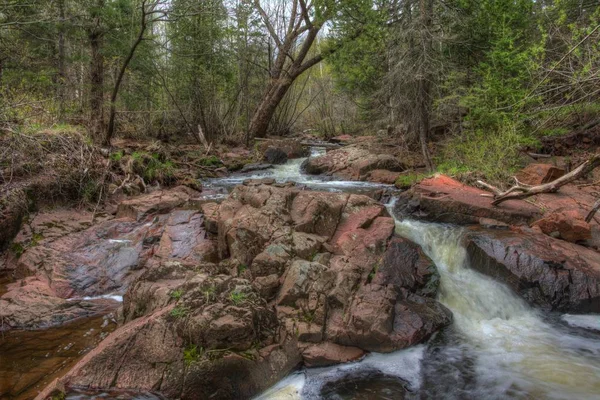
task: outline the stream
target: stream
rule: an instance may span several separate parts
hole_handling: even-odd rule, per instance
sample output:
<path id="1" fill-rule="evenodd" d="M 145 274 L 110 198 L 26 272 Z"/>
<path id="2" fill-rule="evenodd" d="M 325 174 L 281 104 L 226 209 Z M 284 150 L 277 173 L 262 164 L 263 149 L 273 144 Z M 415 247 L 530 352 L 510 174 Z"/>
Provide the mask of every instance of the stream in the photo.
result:
<path id="1" fill-rule="evenodd" d="M 323 368 L 303 369 L 291 374 L 254 400 L 294 400 L 329 399 L 333 400 L 440 399 L 600 399 L 600 315 L 567 315 L 541 313 L 528 305 L 504 285 L 474 271 L 467 263 L 466 250 L 462 243 L 463 229 L 454 226 L 403 220 L 396 220 L 396 233 L 419 243 L 438 268 L 440 275 L 439 301 L 453 312 L 454 322 L 436 334 L 427 343 L 388 354 L 372 353 L 357 362 Z M 0 393 L 0 398 L 28 398 L 46 382 L 62 373 L 106 333 L 97 326 L 104 321 L 101 317 L 57 328 L 34 332 L 11 332 L 0 338 L 0 384 L 7 385 L 8 380 L 19 378 L 25 381 L 33 375 L 37 383 L 23 394 L 5 397 Z M 249 178 L 273 178 L 279 182 L 294 181 L 311 189 L 369 194 L 378 191 L 393 192 L 393 186 L 370 183 L 331 180 L 326 177 L 304 175 L 300 167 L 304 159 L 295 159 L 269 170 L 205 181 L 204 186 L 219 193 L 215 198 L 224 197 L 231 188 Z M 117 398 L 113 396 L 72 392 L 66 399 Z M 118 398 L 153 399 L 150 395 L 122 394 Z M 44 358 L 55 360 L 49 368 L 44 369 Z M 313 149 L 311 156 L 322 154 L 323 149 Z M 392 199 L 388 205 L 391 215 L 394 203 Z M 27 383 L 15 380 L 14 385 Z"/>

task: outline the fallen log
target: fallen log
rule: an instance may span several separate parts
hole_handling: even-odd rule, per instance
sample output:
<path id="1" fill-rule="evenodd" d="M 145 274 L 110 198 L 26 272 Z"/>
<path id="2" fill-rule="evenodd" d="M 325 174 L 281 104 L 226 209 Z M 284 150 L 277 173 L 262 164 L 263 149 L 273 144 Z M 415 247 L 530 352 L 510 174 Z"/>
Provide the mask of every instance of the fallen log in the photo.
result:
<path id="1" fill-rule="evenodd" d="M 505 191 L 502 191 L 496 187 L 480 180 L 476 182 L 481 186 L 494 193 L 492 197 L 494 198 L 493 205 L 498 205 L 504 201 L 518 199 L 523 199 L 543 193 L 553 193 L 558 191 L 561 187 L 586 175 L 599 166 L 600 166 L 600 154 L 597 154 L 592 157 L 570 172 L 560 177 L 553 181 L 543 184 L 532 186 L 520 182 L 514 177 L 516 184 L 512 187 Z"/>

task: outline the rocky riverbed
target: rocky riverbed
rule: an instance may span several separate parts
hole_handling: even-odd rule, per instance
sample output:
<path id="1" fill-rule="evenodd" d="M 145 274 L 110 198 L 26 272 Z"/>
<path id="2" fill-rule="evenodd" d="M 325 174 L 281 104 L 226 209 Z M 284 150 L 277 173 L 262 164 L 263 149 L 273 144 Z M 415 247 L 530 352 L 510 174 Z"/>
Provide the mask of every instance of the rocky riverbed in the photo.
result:
<path id="1" fill-rule="evenodd" d="M 29 398 L 52 378 L 58 378 L 37 396 L 43 399 L 64 391 L 72 398 L 91 398 L 96 393 L 120 393 L 121 398 L 150 398 L 229 399 L 252 398 L 274 385 L 264 398 L 323 398 L 362 398 L 361 393 L 371 393 L 372 398 L 393 398 L 482 396 L 520 398 L 520 393 L 593 398 L 600 366 L 582 353 L 600 355 L 600 338 L 591 328 L 568 328 L 558 313 L 598 313 L 600 301 L 600 255 L 597 251 L 598 223 L 582 221 L 586 206 L 594 201 L 594 187 L 567 186 L 558 193 L 539 196 L 535 203 L 515 200 L 494 208 L 481 191 L 442 175 L 425 180 L 398 196 L 387 183 L 392 178 L 378 179 L 382 184 L 351 182 L 395 175 L 407 167 L 390 155 L 372 154 L 360 146 L 351 145 L 255 172 L 205 182 L 203 193 L 186 187 L 158 190 L 121 201 L 113 212 L 95 216 L 72 210 L 49 210 L 29 216 L 3 258 L 2 271 L 12 277 L 0 293 L 1 328 L 10 339 L 2 339 L 1 395 L 10 398 Z M 537 335 L 543 343 L 563 347 L 569 365 L 583 365 L 576 385 L 545 382 L 542 371 L 531 377 L 518 364 L 493 358 L 495 353 L 507 352 L 507 343 L 492 340 L 484 351 L 477 345 L 483 324 L 489 324 L 489 338 L 515 335 L 515 341 Z M 97 320 L 107 321 L 96 341 L 79 349 L 60 365 L 51 364 L 44 378 L 24 369 L 19 359 L 42 360 L 40 352 L 14 351 L 18 338 L 43 336 L 59 330 L 49 341 L 68 346 L 83 331 L 69 327 Z M 515 359 L 536 358 L 539 354 L 524 346 L 511 353 Z M 548 167 L 529 170 L 530 179 L 543 179 Z M 294 154 L 286 149 L 267 153 L 275 160 Z M 520 321 L 521 325 L 498 325 L 498 321 Z M 19 376 L 28 376 L 19 386 L 10 384 Z M 461 224 L 467 228 L 446 227 L 438 222 Z M 499 363 L 496 377 L 488 367 L 493 362 Z M 453 357 L 453 350 L 462 348 L 462 357 Z M 436 223 L 413 223 L 416 218 Z M 456 387 L 447 388 L 453 376 Z"/>

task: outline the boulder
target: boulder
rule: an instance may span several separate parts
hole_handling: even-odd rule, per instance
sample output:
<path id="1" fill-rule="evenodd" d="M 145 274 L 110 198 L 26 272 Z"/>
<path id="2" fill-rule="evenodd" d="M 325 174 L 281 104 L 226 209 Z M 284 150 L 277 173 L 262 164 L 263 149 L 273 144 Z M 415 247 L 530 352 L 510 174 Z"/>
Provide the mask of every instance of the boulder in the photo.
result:
<path id="1" fill-rule="evenodd" d="M 529 165 L 519 172 L 516 176 L 520 182 L 531 185 L 537 185 L 550 182 L 557 179 L 565 174 L 565 170 L 549 164 L 543 164 L 535 163 Z"/>
<path id="2" fill-rule="evenodd" d="M 383 169 L 377 169 L 372 171 L 367 174 L 366 179 L 367 181 L 372 182 L 387 184 L 394 184 L 401 173 L 395 171 L 391 171 Z"/>
<path id="3" fill-rule="evenodd" d="M 241 173 L 245 173 L 268 170 L 274 167 L 271 163 L 250 163 L 252 164 L 247 164 L 243 166 L 243 167 L 240 171 Z"/>
<path id="4" fill-rule="evenodd" d="M 302 349 L 302 356 L 307 367 L 323 367 L 336 364 L 349 362 L 358 360 L 365 355 L 365 351 L 355 347 L 343 346 L 330 342 L 323 342 L 318 344 L 306 343 L 299 343 L 299 345 Z"/>
<path id="5" fill-rule="evenodd" d="M 591 225 L 585 219 L 580 211 L 572 209 L 571 210 L 559 211 L 553 212 L 541 219 L 534 222 L 531 226 L 538 227 L 544 233 L 551 236 L 555 236 L 567 241 L 575 243 L 592 239 L 592 234 Z"/>
<path id="6" fill-rule="evenodd" d="M 181 189 L 176 189 L 174 194 L 164 193 L 164 202 L 158 201 L 154 195 L 126 200 L 127 205 L 121 208 L 135 211 L 135 215 L 146 215 L 142 220 L 126 218 L 105 219 L 95 225 L 89 226 L 90 218 L 84 221 L 72 217 L 72 213 L 57 211 L 36 215 L 17 237 L 21 239 L 28 238 L 25 250 L 16 263 L 15 276 L 19 281 L 8 287 L 8 291 L 0 299 L 0 314 L 5 322 L 4 329 L 26 328 L 35 329 L 58 325 L 77 318 L 103 313 L 120 305 L 108 295 L 122 296 L 128 287 L 148 266 L 174 260 L 195 265 L 205 262 L 218 261 L 217 241 L 211 238 L 203 229 L 204 219 L 202 213 L 194 210 L 175 210 L 165 215 L 169 207 L 175 207 L 181 199 Z M 162 214 L 146 214 L 151 209 Z"/>
<path id="7" fill-rule="evenodd" d="M 335 150 L 329 151 L 324 155 L 317 157 L 309 157 L 303 165 L 303 169 L 310 174 L 323 174 L 346 180 L 369 180 L 376 181 L 376 177 L 389 181 L 394 173 L 398 173 L 403 171 L 407 168 L 396 157 L 390 154 L 383 153 L 377 150 L 358 145 L 351 145 Z"/>
<path id="8" fill-rule="evenodd" d="M 154 306 L 143 311 L 141 315 L 132 312 L 133 304 L 139 304 L 148 291 L 145 286 L 133 285 L 128 293 L 133 300 L 125 306 L 126 324 L 111 334 L 95 349 L 84 357 L 60 382 L 66 387 L 86 387 L 92 389 L 132 389 L 144 391 L 157 391 L 166 397 L 187 399 L 208 398 L 230 399 L 249 398 L 267 388 L 289 373 L 301 360 L 294 336 L 277 336 L 280 340 L 275 343 L 277 320 L 274 313 L 246 281 L 222 275 L 209 275 L 192 268 L 171 265 L 166 272 L 159 268 L 147 273 L 138 283 L 154 281 L 154 294 L 163 298 L 162 302 L 150 301 Z M 177 296 L 172 295 L 173 288 L 177 288 Z"/>
<path id="9" fill-rule="evenodd" d="M 472 228 L 467 237 L 467 248 L 469 263 L 475 269 L 500 281 L 505 283 L 531 303 L 549 310 L 564 312 L 600 312 L 600 254 L 590 249 L 534 232 L 500 230 L 488 230 Z"/>
<path id="10" fill-rule="evenodd" d="M 302 145 L 302 140 L 286 138 L 280 139 L 272 138 L 267 140 L 263 140 L 257 143 L 257 150 L 264 155 L 264 161 L 275 164 L 283 164 L 289 159 L 308 157 L 310 152 L 307 146 Z M 271 158 L 280 161 L 278 162 L 266 161 Z M 285 154 L 285 160 L 283 159 Z"/>
<path id="11" fill-rule="evenodd" d="M 288 159 L 287 153 L 280 148 L 274 147 L 269 147 L 265 152 L 263 158 L 264 161 L 269 164 L 285 164 Z"/>
<path id="12" fill-rule="evenodd" d="M 27 213 L 29 206 L 29 201 L 25 192 L 20 189 L 16 189 L 3 194 L 0 203 L 0 251 L 5 250 L 19 231 L 24 217 Z"/>

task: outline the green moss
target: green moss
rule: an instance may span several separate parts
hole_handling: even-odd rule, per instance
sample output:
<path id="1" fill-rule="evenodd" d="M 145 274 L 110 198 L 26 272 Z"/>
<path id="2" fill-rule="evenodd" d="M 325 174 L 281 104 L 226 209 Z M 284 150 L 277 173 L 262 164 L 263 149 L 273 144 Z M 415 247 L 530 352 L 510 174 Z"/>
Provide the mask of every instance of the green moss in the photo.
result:
<path id="1" fill-rule="evenodd" d="M 118 162 L 123 158 L 124 154 L 122 150 L 121 150 L 111 153 L 110 158 L 113 161 Z"/>
<path id="2" fill-rule="evenodd" d="M 409 188 L 414 184 L 419 182 L 428 176 L 427 174 L 417 173 L 412 173 L 408 174 L 403 174 L 398 177 L 395 182 L 395 186 L 399 188 Z"/>
<path id="3" fill-rule="evenodd" d="M 545 129 L 540 131 L 541 136 L 561 136 L 565 135 L 569 133 L 569 129 L 565 128 L 548 128 L 550 129 Z"/>
<path id="4" fill-rule="evenodd" d="M 143 152 L 134 152 L 131 156 L 133 160 L 133 168 L 136 173 L 144 178 L 145 182 L 154 182 L 167 183 L 171 181 L 174 175 L 175 169 L 172 162 L 164 159 L 161 155 L 156 153 L 150 154 Z"/>
<path id="5" fill-rule="evenodd" d="M 371 283 L 374 278 L 375 277 L 377 272 L 379 268 L 379 265 L 377 264 L 375 265 L 374 265 L 367 278 L 367 283 Z"/>
<path id="6" fill-rule="evenodd" d="M 64 400 L 66 399 L 66 395 L 64 392 L 56 390 L 51 395 L 51 400 Z"/>

